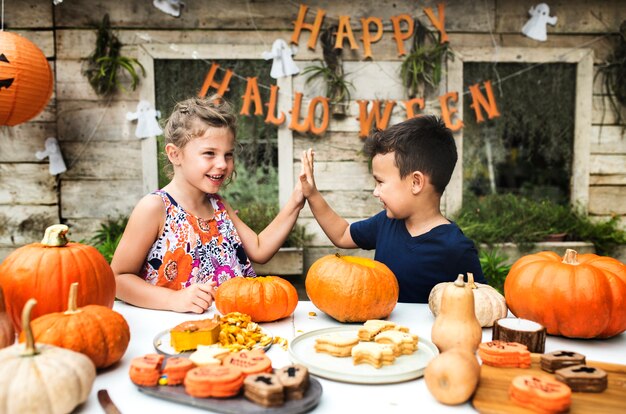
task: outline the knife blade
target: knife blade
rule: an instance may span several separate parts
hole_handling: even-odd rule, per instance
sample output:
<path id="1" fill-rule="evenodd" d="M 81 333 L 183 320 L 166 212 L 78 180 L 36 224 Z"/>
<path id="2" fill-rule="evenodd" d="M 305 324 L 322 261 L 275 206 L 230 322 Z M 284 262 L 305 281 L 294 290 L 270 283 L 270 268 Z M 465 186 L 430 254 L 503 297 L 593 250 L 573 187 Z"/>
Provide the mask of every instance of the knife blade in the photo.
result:
<path id="1" fill-rule="evenodd" d="M 100 389 L 97 394 L 99 403 L 103 409 L 106 414 L 122 414 L 119 410 L 115 405 L 111 399 L 106 389 Z"/>

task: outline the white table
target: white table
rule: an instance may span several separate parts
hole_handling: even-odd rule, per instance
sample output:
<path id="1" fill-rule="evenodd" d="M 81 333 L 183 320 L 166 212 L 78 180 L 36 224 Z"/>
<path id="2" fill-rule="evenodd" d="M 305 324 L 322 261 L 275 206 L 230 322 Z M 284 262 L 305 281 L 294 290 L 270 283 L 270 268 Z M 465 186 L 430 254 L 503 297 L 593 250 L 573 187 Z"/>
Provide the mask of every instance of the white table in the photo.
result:
<path id="1" fill-rule="evenodd" d="M 131 340 L 123 359 L 113 367 L 99 372 L 88 401 L 77 409 L 77 413 L 103 413 L 96 396 L 98 389 L 107 389 L 112 399 L 123 414 L 146 413 L 201 413 L 206 411 L 156 398 L 141 393 L 129 379 L 128 372 L 131 358 L 154 352 L 153 339 L 158 333 L 172 327 L 185 320 L 211 318 L 216 312 L 214 306 L 204 315 L 186 314 L 142 309 L 117 301 L 113 308 L 125 317 L 131 329 Z M 381 385 L 369 385 L 351 384 L 318 378 L 323 388 L 321 400 L 314 412 L 324 413 L 359 412 L 401 413 L 414 412 L 432 413 L 445 412 L 475 412 L 470 403 L 452 407 L 441 405 L 431 396 L 422 378 L 401 383 Z M 548 336 L 545 348 L 546 353 L 561 349 L 577 351 L 591 360 L 626 364 L 626 332 L 616 337 L 605 340 L 577 340 Z M 261 324 L 275 335 L 291 340 L 294 336 L 317 329 L 341 325 L 317 309 L 311 302 L 301 301 L 293 315 L 278 322 Z M 408 326 L 411 332 L 429 340 L 434 318 L 426 304 L 409 304 L 399 303 L 388 319 L 402 325 Z M 267 351 L 275 369 L 291 363 L 288 353 L 276 344 Z M 483 341 L 491 341 L 492 329 L 484 328 Z M 309 312 L 315 312 L 317 316 L 309 316 Z"/>

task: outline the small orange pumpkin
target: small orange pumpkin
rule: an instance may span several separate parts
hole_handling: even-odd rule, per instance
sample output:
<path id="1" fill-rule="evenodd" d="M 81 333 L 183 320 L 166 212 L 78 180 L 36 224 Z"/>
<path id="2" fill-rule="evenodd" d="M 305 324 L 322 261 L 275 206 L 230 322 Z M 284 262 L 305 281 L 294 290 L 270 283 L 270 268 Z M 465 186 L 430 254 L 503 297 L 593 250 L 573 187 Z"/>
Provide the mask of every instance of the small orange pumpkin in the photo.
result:
<path id="1" fill-rule="evenodd" d="M 370 319 L 379 319 L 386 318 L 393 310 L 397 303 L 399 295 L 399 287 L 397 279 L 391 270 L 383 263 L 367 258 L 335 254 L 325 256 L 315 261 L 308 271 L 305 282 L 306 293 L 315 306 L 333 318 L 341 322 L 363 322 Z"/>
<path id="2" fill-rule="evenodd" d="M 296 308 L 298 301 L 298 295 L 294 286 L 286 280 L 276 276 L 264 276 L 262 277 L 238 277 L 230 279 L 220 285 L 216 292 L 215 303 L 217 310 L 222 314 L 237 312 L 248 314 L 254 322 L 270 322 L 290 316 Z"/>
<path id="3" fill-rule="evenodd" d="M 121 359 L 127 349 L 130 339 L 130 332 L 128 324 L 122 315 L 105 306 L 97 305 L 89 305 L 78 308 L 76 302 L 78 283 L 73 283 L 70 288 L 68 306 L 65 312 L 48 313 L 30 322 L 35 342 L 44 343 L 79 352 L 89 357 L 97 368 L 105 368 L 115 363 Z M 19 337 L 20 343 L 25 340 L 24 331 Z"/>
<path id="4" fill-rule="evenodd" d="M 21 330 L 21 312 L 28 299 L 35 298 L 39 305 L 33 311 L 32 319 L 34 319 L 46 313 L 65 311 L 71 284 L 77 281 L 80 285 L 77 300 L 78 306 L 93 304 L 101 305 L 112 308 L 115 297 L 116 289 L 114 274 L 109 264 L 96 248 L 84 244 L 69 242 L 66 235 L 69 230 L 66 225 L 59 224 L 48 227 L 41 243 L 34 243 L 15 249 L 0 265 L 0 284 L 3 288 L 7 310 L 17 331 Z"/>
<path id="5" fill-rule="evenodd" d="M 511 311 L 515 316 L 536 322 L 544 326 L 549 334 L 580 338 L 605 338 L 614 336 L 626 331 L 626 265 L 613 258 L 591 254 L 577 255 L 576 251 L 568 249 L 563 258 L 550 250 L 524 256 L 515 262 L 505 280 L 504 288 L 506 301 Z"/>

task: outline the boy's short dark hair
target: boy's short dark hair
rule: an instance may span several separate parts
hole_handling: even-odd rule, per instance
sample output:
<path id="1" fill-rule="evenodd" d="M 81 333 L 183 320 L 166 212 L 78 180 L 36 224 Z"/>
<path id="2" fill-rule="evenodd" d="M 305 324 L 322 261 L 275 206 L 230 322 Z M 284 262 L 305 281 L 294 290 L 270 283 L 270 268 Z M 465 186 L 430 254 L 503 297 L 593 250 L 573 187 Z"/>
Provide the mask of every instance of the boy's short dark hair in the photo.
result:
<path id="1" fill-rule="evenodd" d="M 451 130 L 446 127 L 442 119 L 433 115 L 422 115 L 407 120 L 383 130 L 374 130 L 365 141 L 364 152 L 371 158 L 378 154 L 386 154 L 395 151 L 395 161 L 402 178 L 415 171 L 419 171 L 429 176 L 432 183 L 438 193 L 442 195 L 450 179 L 458 158 L 456 146 Z"/>

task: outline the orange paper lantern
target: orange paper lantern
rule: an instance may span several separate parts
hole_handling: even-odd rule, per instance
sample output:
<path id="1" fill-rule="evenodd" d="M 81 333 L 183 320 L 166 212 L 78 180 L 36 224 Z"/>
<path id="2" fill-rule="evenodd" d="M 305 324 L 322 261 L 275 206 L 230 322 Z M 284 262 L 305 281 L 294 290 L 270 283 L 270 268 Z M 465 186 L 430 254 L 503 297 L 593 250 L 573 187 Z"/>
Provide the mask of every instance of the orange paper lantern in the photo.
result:
<path id="1" fill-rule="evenodd" d="M 27 121 L 39 114 L 46 106 L 51 96 L 53 88 L 53 77 L 51 69 L 44 54 L 37 46 L 27 39 L 19 35 L 4 31 L 0 31 L 0 125 L 13 126 Z"/>

